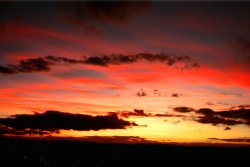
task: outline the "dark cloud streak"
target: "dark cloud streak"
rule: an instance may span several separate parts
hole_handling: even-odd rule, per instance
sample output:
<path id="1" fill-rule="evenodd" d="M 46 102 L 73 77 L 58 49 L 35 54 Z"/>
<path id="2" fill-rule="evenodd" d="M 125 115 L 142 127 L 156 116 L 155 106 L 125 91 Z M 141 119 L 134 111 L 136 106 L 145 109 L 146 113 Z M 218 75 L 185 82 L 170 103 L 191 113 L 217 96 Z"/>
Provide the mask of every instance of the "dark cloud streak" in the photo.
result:
<path id="1" fill-rule="evenodd" d="M 165 113 L 162 114 L 158 113 L 145 112 L 144 110 L 140 109 L 134 109 L 134 111 L 118 111 L 114 113 L 118 115 L 121 117 L 127 118 L 131 116 L 134 117 L 181 117 L 185 118 L 187 116 L 182 115 L 178 114 L 180 115 Z"/>
<path id="2" fill-rule="evenodd" d="M 250 143 L 250 138 L 228 138 L 224 139 L 218 138 L 209 138 L 207 139 L 214 140 L 222 141 L 231 142 L 241 142 Z"/>
<path id="3" fill-rule="evenodd" d="M 193 108 L 187 107 L 176 107 L 172 109 L 174 110 L 174 111 L 182 113 L 186 113 L 190 112 L 195 111 Z"/>
<path id="4" fill-rule="evenodd" d="M 6 75 L 22 73 L 45 72 L 46 72 L 50 71 L 52 66 L 59 65 L 68 65 L 83 64 L 87 64 L 101 66 L 117 65 L 126 64 L 136 63 L 141 61 L 154 62 L 158 62 L 163 63 L 169 66 L 177 65 L 179 63 L 184 63 L 186 68 L 190 63 L 190 59 L 189 57 L 185 55 L 179 56 L 170 55 L 163 53 L 159 54 L 143 53 L 139 53 L 137 54 L 128 55 L 122 54 L 118 54 L 104 55 L 88 57 L 84 57 L 81 59 L 75 59 L 64 57 L 51 56 L 35 58 L 31 59 L 22 60 L 16 65 L 9 64 L 5 66 L 0 65 L 0 73 Z"/>
<path id="5" fill-rule="evenodd" d="M 41 136 L 46 135 L 48 135 L 52 132 L 46 131 L 44 131 L 32 129 L 19 130 L 11 128 L 11 127 L 0 125 L 0 136 L 5 135 L 16 135 L 20 136 L 25 135 L 37 135 Z M 56 133 L 58 132 L 53 132 Z"/>
<path id="6" fill-rule="evenodd" d="M 171 66 L 181 62 L 186 63 L 190 62 L 191 61 L 189 56 L 183 55 L 180 56 L 170 55 L 163 53 L 158 54 L 146 53 L 139 53 L 137 54 L 126 55 L 124 54 L 118 54 L 104 55 L 89 57 L 85 57 L 85 62 L 86 64 L 90 64 L 102 66 L 114 65 L 127 64 L 135 63 L 140 61 L 155 62 L 160 62 L 165 64 L 169 66 Z"/>
<path id="7" fill-rule="evenodd" d="M 46 59 L 47 58 L 43 58 L 39 57 L 41 58 L 29 59 L 25 60 L 21 60 L 19 64 L 17 65 L 13 65 L 9 64 L 5 66 L 0 66 L 0 73 L 7 75 L 10 74 L 24 73 L 41 72 L 46 72 L 50 71 L 50 66 L 55 64 L 53 62 Z"/>

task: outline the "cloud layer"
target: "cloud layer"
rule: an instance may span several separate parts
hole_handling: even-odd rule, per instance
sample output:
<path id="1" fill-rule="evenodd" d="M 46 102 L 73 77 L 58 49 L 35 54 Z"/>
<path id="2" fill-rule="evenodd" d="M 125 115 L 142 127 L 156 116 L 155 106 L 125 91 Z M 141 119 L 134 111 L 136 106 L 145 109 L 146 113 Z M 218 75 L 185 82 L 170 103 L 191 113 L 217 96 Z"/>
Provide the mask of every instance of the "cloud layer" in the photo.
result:
<path id="1" fill-rule="evenodd" d="M 183 119 L 184 120 L 189 120 L 204 124 L 221 125 L 225 125 L 230 126 L 242 124 L 250 126 L 250 109 L 246 108 L 241 108 L 233 110 L 219 111 L 215 111 L 209 108 L 203 108 L 196 110 L 194 108 L 186 107 L 177 107 L 173 108 L 174 113 L 167 113 L 163 114 L 155 113 L 148 113 L 143 111 L 145 110 L 138 109 L 134 109 L 134 111 L 119 111 L 114 113 L 122 117 L 127 118 L 131 116 L 140 117 L 178 117 Z M 231 130 L 231 128 L 226 126 L 224 130 Z M 175 114 L 175 113 L 179 113 L 180 114 Z M 243 106 L 247 106 L 249 105 L 245 105 Z"/>
<path id="2" fill-rule="evenodd" d="M 136 54 L 130 54 L 132 55 L 121 54 L 101 55 L 99 56 L 85 57 L 82 59 L 75 59 L 63 57 L 49 56 L 30 59 L 22 60 L 17 65 L 9 64 L 5 66 L 0 66 L 0 73 L 5 75 L 12 74 L 23 73 L 42 72 L 46 72 L 50 70 L 51 66 L 58 65 L 66 65 L 83 64 L 87 64 L 101 66 L 118 65 L 136 63 L 141 61 L 154 62 L 158 62 L 166 64 L 167 66 L 171 66 L 175 65 L 179 63 L 185 63 L 183 69 L 196 68 L 200 66 L 196 63 L 193 63 L 190 59 L 190 57 L 185 55 L 178 56 L 165 54 L 165 53 L 158 54 L 146 53 L 140 53 Z"/>
<path id="3" fill-rule="evenodd" d="M 115 113 L 103 116 L 95 116 L 79 114 L 75 114 L 56 111 L 47 111 L 43 113 L 27 114 L 16 115 L 6 118 L 0 118 L 0 125 L 2 125 L 2 134 L 42 134 L 46 134 L 50 132 L 59 132 L 59 130 L 68 130 L 73 129 L 71 130 L 87 131 L 91 130 L 114 129 L 124 129 L 131 126 L 136 126 L 137 124 L 119 118 Z"/>
<path id="4" fill-rule="evenodd" d="M 250 109 L 240 109 L 236 110 L 220 111 L 214 111 L 211 109 L 207 109 L 203 108 L 205 109 L 200 109 L 196 111 L 197 113 L 201 114 L 197 120 L 197 122 L 203 123 L 206 124 L 211 124 L 215 125 L 219 124 L 230 125 L 234 125 L 241 124 L 250 125 Z"/>
<path id="5" fill-rule="evenodd" d="M 184 113 L 190 113 L 193 117 L 194 115 L 194 121 L 196 121 L 200 123 L 206 124 L 219 125 L 217 124 L 230 125 L 236 125 L 241 124 L 250 125 L 250 109 L 244 108 L 237 109 L 233 110 L 219 111 L 215 111 L 209 108 L 203 108 L 196 110 L 192 108 L 186 107 L 177 107 L 173 109 L 175 112 Z M 230 129 L 225 129 L 228 130 Z"/>

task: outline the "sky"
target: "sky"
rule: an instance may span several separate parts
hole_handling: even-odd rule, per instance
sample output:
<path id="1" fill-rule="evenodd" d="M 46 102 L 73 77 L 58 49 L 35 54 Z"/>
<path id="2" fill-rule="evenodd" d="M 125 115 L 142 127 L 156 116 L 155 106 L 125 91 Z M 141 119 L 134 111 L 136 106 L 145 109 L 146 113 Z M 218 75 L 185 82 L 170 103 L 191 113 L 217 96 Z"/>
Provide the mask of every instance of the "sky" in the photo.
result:
<path id="1" fill-rule="evenodd" d="M 125 142 L 208 143 L 250 144 L 250 21 L 250 2 L 90 2 L 0 2 L 0 135 L 7 136 L 34 137 L 70 137 L 93 141 Z"/>

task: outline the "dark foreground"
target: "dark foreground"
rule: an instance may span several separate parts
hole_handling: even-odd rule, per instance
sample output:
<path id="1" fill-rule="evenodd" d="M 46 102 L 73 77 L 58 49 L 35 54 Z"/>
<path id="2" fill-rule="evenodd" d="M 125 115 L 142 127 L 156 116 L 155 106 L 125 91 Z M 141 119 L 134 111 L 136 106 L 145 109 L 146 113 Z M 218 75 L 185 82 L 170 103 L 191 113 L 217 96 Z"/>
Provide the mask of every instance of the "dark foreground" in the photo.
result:
<path id="1" fill-rule="evenodd" d="M 31 166 L 35 167 L 58 166 L 76 167 L 81 166 L 93 167 L 110 166 L 130 166 L 134 167 L 149 166 L 162 166 L 197 166 L 201 167 L 206 166 L 216 167 L 227 166 L 249 166 L 250 154 L 250 147 L 236 147 L 194 146 L 182 146 L 153 144 L 103 144 L 75 141 L 53 140 L 36 140 L 0 138 L 0 167 L 10 167 L 15 166 L 24 167 Z"/>

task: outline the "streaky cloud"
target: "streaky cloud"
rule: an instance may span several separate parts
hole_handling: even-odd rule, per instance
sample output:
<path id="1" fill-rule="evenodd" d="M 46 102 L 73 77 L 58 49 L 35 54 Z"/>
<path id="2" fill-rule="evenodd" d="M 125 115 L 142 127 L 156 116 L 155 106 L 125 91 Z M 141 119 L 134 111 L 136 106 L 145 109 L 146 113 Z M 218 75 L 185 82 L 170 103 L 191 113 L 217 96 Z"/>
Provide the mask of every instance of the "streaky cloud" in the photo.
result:
<path id="1" fill-rule="evenodd" d="M 166 54 L 166 53 L 155 54 L 151 53 L 139 53 L 135 54 L 114 54 L 106 55 L 92 56 L 88 57 L 86 56 L 81 59 L 74 59 L 65 57 L 55 56 L 50 55 L 45 57 L 31 58 L 25 60 L 21 60 L 18 64 L 8 64 L 4 66 L 0 64 L 0 73 L 6 75 L 22 73 L 45 72 L 51 71 L 52 66 L 61 65 L 70 65 L 81 64 L 88 65 L 86 64 L 92 65 L 108 67 L 110 65 L 117 65 L 137 63 L 143 61 L 152 63 L 156 62 L 165 64 L 167 66 L 172 66 L 180 64 L 180 63 L 185 65 L 180 69 L 187 69 L 200 67 L 195 65 L 196 63 L 192 62 L 190 57 L 186 55 L 181 55 L 179 56 Z"/>
<path id="2" fill-rule="evenodd" d="M 246 138 L 207 138 L 210 140 L 224 141 L 229 142 L 239 142 L 250 143 L 250 138 L 248 137 L 244 137 Z"/>

